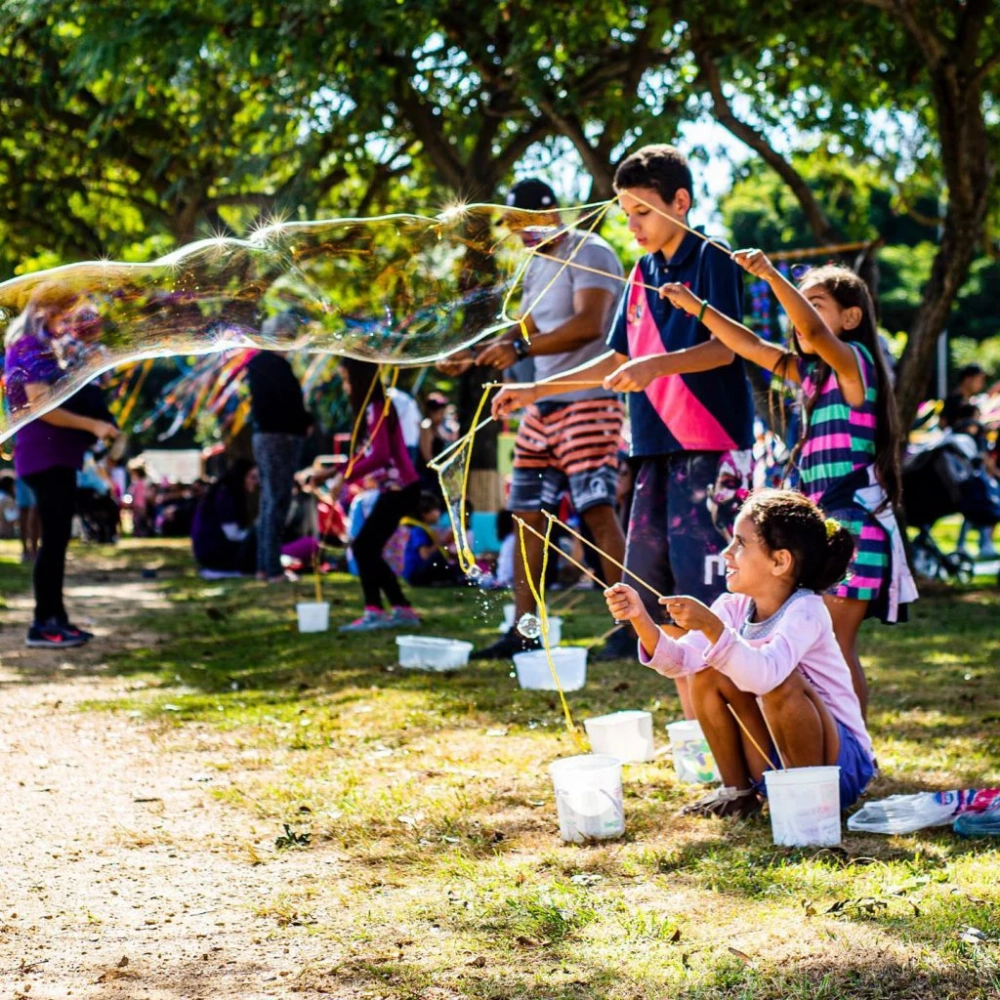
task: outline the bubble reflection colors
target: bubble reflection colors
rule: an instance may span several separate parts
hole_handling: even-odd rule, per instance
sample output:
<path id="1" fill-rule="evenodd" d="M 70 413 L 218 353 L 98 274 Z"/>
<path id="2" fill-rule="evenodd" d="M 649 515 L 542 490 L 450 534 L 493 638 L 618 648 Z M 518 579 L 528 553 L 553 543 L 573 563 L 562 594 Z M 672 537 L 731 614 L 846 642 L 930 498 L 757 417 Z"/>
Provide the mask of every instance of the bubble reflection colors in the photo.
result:
<path id="1" fill-rule="evenodd" d="M 533 640 L 539 638 L 542 633 L 542 626 L 539 617 L 529 613 L 525 613 L 518 619 L 517 626 L 517 630 L 523 637 Z"/>
<path id="2" fill-rule="evenodd" d="M 450 209 L 438 216 L 398 215 L 375 218 L 281 223 L 261 228 L 248 239 L 218 238 L 193 243 L 149 264 L 94 262 L 68 265 L 15 278 L 0 285 L 0 329 L 6 349 L 6 413 L 0 420 L 0 441 L 33 418 L 57 406 L 103 371 L 146 358 L 204 354 L 249 347 L 336 354 L 400 365 L 424 364 L 440 359 L 506 326 L 517 311 L 519 278 L 538 232 L 556 235 L 562 227 L 587 225 L 597 212 L 591 208 L 564 210 L 558 224 L 538 213 L 514 213 L 500 206 L 478 205 Z M 23 386 L 42 381 L 49 387 L 29 403 Z M 49 377 L 38 379 L 40 354 Z M 531 230 L 530 242 L 518 237 Z"/>

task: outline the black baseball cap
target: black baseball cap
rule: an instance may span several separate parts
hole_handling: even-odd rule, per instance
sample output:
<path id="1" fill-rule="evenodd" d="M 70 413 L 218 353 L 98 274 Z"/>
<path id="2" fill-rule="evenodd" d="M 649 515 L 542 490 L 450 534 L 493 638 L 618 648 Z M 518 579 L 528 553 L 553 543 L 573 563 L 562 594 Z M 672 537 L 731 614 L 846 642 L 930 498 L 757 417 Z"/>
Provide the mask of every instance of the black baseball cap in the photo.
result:
<path id="1" fill-rule="evenodd" d="M 527 178 L 515 184 L 509 189 L 505 201 L 506 207 L 529 211 L 539 211 L 552 210 L 558 208 L 558 203 L 554 190 L 545 182 L 536 178 Z"/>

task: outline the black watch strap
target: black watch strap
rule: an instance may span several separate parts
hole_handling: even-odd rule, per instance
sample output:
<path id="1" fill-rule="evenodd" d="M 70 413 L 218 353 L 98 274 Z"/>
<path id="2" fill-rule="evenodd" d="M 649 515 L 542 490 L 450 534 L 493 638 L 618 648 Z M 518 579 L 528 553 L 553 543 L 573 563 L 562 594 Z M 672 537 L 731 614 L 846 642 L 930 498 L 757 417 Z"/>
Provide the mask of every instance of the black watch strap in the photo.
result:
<path id="1" fill-rule="evenodd" d="M 529 352 L 529 342 L 521 337 L 512 341 L 512 345 L 519 360 L 522 360 L 528 356 Z"/>

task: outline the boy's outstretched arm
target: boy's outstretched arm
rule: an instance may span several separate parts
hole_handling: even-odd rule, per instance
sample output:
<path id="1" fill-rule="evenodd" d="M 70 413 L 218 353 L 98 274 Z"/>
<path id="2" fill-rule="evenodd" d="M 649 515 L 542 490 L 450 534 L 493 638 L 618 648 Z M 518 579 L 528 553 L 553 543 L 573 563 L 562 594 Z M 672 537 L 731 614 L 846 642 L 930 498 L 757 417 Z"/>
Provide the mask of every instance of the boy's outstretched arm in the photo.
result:
<path id="1" fill-rule="evenodd" d="M 656 378 L 671 375 L 707 371 L 729 364 L 733 359 L 733 351 L 721 341 L 713 339 L 692 347 L 666 353 L 645 356 L 627 360 L 604 379 L 604 387 L 619 392 L 641 392 Z"/>

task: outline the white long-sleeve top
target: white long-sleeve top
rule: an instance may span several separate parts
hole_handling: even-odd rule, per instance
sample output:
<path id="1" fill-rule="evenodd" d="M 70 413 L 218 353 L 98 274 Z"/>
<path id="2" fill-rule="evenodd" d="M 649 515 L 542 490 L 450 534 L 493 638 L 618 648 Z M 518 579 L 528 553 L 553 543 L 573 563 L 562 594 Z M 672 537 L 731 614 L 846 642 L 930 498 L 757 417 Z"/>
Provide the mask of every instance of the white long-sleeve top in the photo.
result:
<path id="1" fill-rule="evenodd" d="M 745 595 L 725 593 L 712 604 L 712 611 L 724 622 L 724 631 L 713 645 L 701 631 L 692 631 L 677 640 L 662 633 L 651 656 L 639 645 L 639 661 L 665 676 L 675 678 L 690 675 L 711 667 L 727 675 L 740 690 L 759 696 L 772 691 L 798 668 L 810 683 L 833 717 L 853 732 L 868 755 L 872 757 L 872 743 L 864 722 L 847 663 L 836 641 L 830 616 L 821 596 L 811 591 L 801 590 L 794 593 L 773 616 L 761 622 L 750 621 L 754 608 L 752 599 Z"/>

